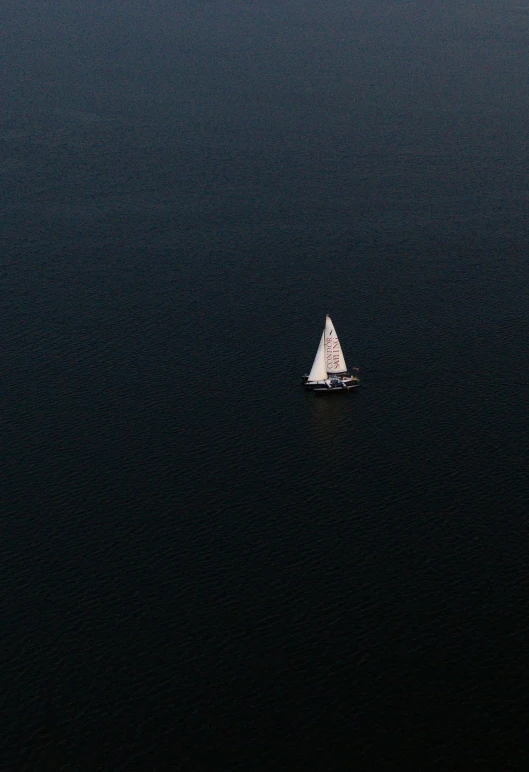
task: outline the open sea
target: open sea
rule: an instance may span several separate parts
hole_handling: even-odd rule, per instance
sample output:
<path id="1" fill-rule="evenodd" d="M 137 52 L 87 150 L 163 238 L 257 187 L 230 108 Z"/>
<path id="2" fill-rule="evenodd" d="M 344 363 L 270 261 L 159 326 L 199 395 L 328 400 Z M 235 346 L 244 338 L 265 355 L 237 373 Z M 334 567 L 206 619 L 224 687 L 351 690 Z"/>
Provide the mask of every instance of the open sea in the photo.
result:
<path id="1" fill-rule="evenodd" d="M 1 523 L 2 649 L 1 747 L 4 768 L 14 772 L 363 770 L 508 771 L 529 767 L 528 397 L 529 393 L 529 6 L 519 0 L 287 0 L 6 2 L 0 8 L 3 60 L 0 94 Z M 317 397 L 303 391 L 300 377 L 312 364 L 327 312 L 334 319 L 348 365 L 359 367 L 362 387 L 352 393 Z"/>

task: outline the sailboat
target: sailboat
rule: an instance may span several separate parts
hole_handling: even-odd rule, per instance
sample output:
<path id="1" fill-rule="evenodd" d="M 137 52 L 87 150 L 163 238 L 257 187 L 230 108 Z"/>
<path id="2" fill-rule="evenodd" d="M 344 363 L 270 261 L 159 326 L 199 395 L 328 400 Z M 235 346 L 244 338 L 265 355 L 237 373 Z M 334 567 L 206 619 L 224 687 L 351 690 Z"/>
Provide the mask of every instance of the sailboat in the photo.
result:
<path id="1" fill-rule="evenodd" d="M 308 375 L 302 376 L 305 388 L 318 392 L 340 391 L 349 390 L 358 386 L 360 382 L 358 378 L 348 371 L 338 337 L 331 319 L 327 314 L 324 328 L 311 371 Z"/>

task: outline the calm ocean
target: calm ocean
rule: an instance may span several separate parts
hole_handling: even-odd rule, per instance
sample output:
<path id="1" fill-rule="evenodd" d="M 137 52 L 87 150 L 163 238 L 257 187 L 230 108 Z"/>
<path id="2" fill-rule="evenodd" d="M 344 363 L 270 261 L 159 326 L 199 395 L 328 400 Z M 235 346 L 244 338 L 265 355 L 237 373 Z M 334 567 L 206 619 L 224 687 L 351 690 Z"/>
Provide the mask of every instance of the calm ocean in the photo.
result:
<path id="1" fill-rule="evenodd" d="M 4 57 L 0 96 L 2 459 L 2 746 L 8 770 L 40 772 L 111 770 L 375 770 L 502 771 L 525 769 L 528 762 L 528 508 L 529 10 L 517 0 L 397 1 L 393 0 L 121 2 L 6 2 L 0 10 Z M 300 378 L 314 359 L 326 312 L 332 316 L 349 366 L 360 367 L 361 390 L 319 398 L 302 390 Z"/>

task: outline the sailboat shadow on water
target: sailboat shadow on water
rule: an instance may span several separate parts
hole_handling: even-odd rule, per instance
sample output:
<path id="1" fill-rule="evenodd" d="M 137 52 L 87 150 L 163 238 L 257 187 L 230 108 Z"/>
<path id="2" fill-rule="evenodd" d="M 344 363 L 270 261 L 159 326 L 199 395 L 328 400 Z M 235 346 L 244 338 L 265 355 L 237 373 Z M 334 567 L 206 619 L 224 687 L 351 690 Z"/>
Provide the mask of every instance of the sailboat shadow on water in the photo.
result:
<path id="1" fill-rule="evenodd" d="M 304 387 L 317 393 L 338 392 L 349 391 L 361 385 L 359 379 L 348 371 L 338 337 L 331 319 L 327 314 L 325 325 L 310 374 L 302 376 Z"/>

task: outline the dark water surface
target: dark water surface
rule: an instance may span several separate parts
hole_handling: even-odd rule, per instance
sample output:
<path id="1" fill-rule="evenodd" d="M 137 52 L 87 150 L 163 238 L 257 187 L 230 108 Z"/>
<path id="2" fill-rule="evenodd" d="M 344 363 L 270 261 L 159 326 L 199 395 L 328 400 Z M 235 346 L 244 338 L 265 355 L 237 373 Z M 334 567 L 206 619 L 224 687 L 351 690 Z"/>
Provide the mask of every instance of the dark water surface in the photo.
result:
<path id="1" fill-rule="evenodd" d="M 4 747 L 9 768 L 21 770 L 369 769 L 524 770 L 528 759 L 527 643 L 528 291 L 529 11 L 516 0 L 469 2 L 198 2 L 6 4 L 0 14 L 6 55 L 1 100 L 2 525 Z M 304 393 L 298 381 L 314 357 L 326 312 L 335 321 L 348 364 L 359 366 L 364 388 L 355 393 L 319 399 Z"/>

